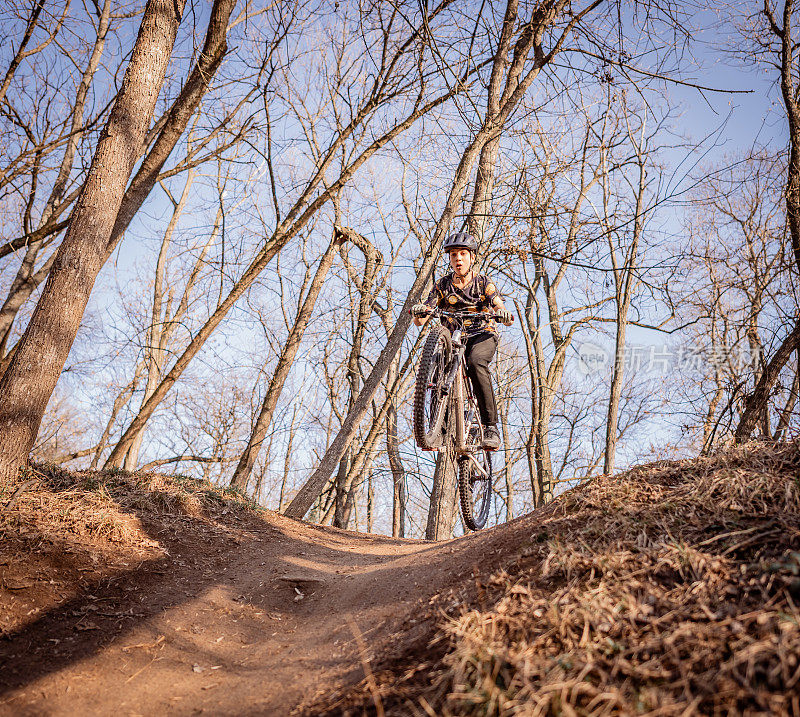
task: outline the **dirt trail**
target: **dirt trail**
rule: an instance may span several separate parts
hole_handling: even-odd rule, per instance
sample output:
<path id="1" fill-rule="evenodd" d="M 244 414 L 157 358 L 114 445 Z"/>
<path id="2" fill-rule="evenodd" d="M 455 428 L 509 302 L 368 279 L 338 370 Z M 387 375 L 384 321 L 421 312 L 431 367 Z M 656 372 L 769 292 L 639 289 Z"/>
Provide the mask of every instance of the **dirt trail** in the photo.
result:
<path id="1" fill-rule="evenodd" d="M 36 613 L 0 639 L 0 714 L 31 715 L 117 714 L 122 715 L 179 714 L 286 714 L 310 704 L 319 693 L 363 679 L 365 663 L 430 634 L 430 626 L 422 623 L 435 612 L 431 597 L 447 600 L 447 589 L 475 585 L 470 576 L 499 552 L 513 551 L 524 532 L 508 526 L 444 543 L 392 539 L 312 526 L 269 513 L 263 516 L 247 515 L 215 523 L 209 531 L 182 530 L 143 518 L 144 528 L 169 554 L 86 584 L 70 599 Z M 24 586 L 13 595 L 18 601 L 24 599 Z"/>

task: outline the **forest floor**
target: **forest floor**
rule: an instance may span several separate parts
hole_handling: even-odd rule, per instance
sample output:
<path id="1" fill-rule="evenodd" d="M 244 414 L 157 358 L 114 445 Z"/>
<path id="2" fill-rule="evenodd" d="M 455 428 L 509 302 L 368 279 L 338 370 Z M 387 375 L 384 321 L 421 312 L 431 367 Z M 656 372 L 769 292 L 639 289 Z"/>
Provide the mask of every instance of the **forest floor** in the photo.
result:
<path id="1" fill-rule="evenodd" d="M 749 447 L 710 458 L 645 465 L 613 478 L 595 479 L 536 512 L 490 530 L 442 543 L 394 539 L 314 526 L 267 511 L 255 511 L 242 500 L 203 483 L 148 474 L 71 473 L 39 465 L 19 484 L 0 492 L 0 715 L 121 714 L 456 714 L 729 713 L 800 714 L 800 447 L 796 444 Z"/>

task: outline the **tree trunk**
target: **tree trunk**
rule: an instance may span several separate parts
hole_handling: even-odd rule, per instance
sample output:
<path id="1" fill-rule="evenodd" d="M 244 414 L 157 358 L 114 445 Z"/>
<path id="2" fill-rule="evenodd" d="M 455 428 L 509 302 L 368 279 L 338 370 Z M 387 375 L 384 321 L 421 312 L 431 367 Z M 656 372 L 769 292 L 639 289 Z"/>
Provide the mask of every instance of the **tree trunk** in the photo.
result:
<path id="1" fill-rule="evenodd" d="M 368 473 L 367 510 L 367 533 L 373 533 L 374 487 L 374 481 L 371 469 Z"/>
<path id="2" fill-rule="evenodd" d="M 405 536 L 405 473 L 399 450 L 397 428 L 397 414 L 395 397 L 391 395 L 389 409 L 387 414 L 386 435 L 387 454 L 393 481 L 392 536 L 401 538 Z M 398 373 L 399 356 L 396 356 L 390 367 L 388 375 L 388 384 L 393 384 Z"/>
<path id="3" fill-rule="evenodd" d="M 566 4 L 566 0 L 558 0 L 549 5 L 525 26 L 515 46 L 514 58 L 506 77 L 506 84 L 500 109 L 495 113 L 488 109 L 493 118 L 485 120 L 474 138 L 464 150 L 445 206 L 434 231 L 433 238 L 392 333 L 366 381 L 353 409 L 347 416 L 336 437 L 317 468 L 302 487 L 286 510 L 286 516 L 303 518 L 329 480 L 333 471 L 353 437 L 382 379 L 401 344 L 411 322 L 409 311 L 412 305 L 418 302 L 438 259 L 443 240 L 450 227 L 469 180 L 472 169 L 485 144 L 499 133 L 510 115 L 545 65 L 557 54 L 566 38 L 568 30 L 564 31 L 555 47 L 545 55 L 540 46 L 543 34 Z M 526 74 L 522 75 L 529 53 L 533 50 L 536 57 L 534 65 Z M 507 64 L 506 58 L 496 57 L 495 63 Z M 516 7 L 516 0 L 509 0 L 508 7 Z M 573 27 L 578 18 L 573 18 L 569 27 Z M 595 2 L 584 13 L 595 7 Z"/>
<path id="4" fill-rule="evenodd" d="M 626 332 L 630 308 L 636 285 L 634 274 L 637 264 L 639 242 L 644 228 L 645 157 L 642 144 L 636 145 L 631 137 L 635 147 L 639 172 L 639 179 L 635 199 L 635 211 L 633 233 L 631 244 L 625 255 L 623 265 L 619 268 L 616 263 L 614 247 L 609 247 L 614 269 L 617 309 L 615 351 L 607 412 L 604 472 L 608 476 L 614 472 L 618 432 L 619 405 L 624 377 L 624 366 L 623 355 L 626 342 Z M 643 136 L 645 124 L 643 120 L 641 132 Z M 609 245 L 613 234 L 609 234 Z"/>
<path id="5" fill-rule="evenodd" d="M 40 423 L 78 330 L 95 280 L 107 257 L 106 248 L 127 183 L 139 154 L 169 63 L 185 0 L 149 0 L 121 89 L 101 137 L 69 228 L 59 250 L 42 294 L 30 322 L 0 383 L 0 445 L 4 446 L 0 460 L 0 482 L 13 478 L 33 446 Z"/>
<path id="6" fill-rule="evenodd" d="M 425 536 L 427 540 L 437 541 L 450 539 L 452 537 L 456 519 L 457 507 L 457 475 L 455 457 L 449 447 L 451 443 L 451 438 L 448 434 L 445 443 L 445 447 L 437 455 L 436 466 L 431 493 Z"/>
<path id="7" fill-rule="evenodd" d="M 345 235 L 335 226 L 332 240 L 322 257 L 310 285 L 305 299 L 298 313 L 275 368 L 257 419 L 247 445 L 239 461 L 231 479 L 230 486 L 243 491 L 246 484 L 260 448 L 269 430 L 271 422 L 286 380 L 289 374 L 306 329 L 314 310 L 315 304 L 334 259 L 337 247 L 345 240 Z"/>
<path id="8" fill-rule="evenodd" d="M 348 357 L 347 372 L 349 387 L 349 396 L 348 413 L 352 410 L 359 393 L 361 376 L 360 361 L 366 324 L 372 313 L 373 295 L 373 286 L 382 256 L 365 238 L 350 230 L 359 247 L 364 253 L 366 262 L 363 280 L 360 281 L 353 275 L 360 297 L 353 333 L 353 341 Z M 347 483 L 347 477 L 351 470 L 351 450 L 348 448 L 340 462 L 340 467 L 337 475 L 335 497 L 336 505 L 333 526 L 346 529 L 350 511 L 345 506 L 352 503 L 348 494 L 356 489 L 355 482 Z M 341 250 L 345 264 L 350 267 L 344 245 Z"/>
<path id="9" fill-rule="evenodd" d="M 615 343 L 615 357 L 612 370 L 612 377 L 607 410 L 604 467 L 604 473 L 609 476 L 614 470 L 618 429 L 619 405 L 624 374 L 623 353 L 626 341 L 627 313 L 621 306 L 618 312 Z"/>
<path id="10" fill-rule="evenodd" d="M 793 379 L 789 388 L 786 402 L 779 414 L 778 421 L 773 440 L 778 441 L 782 440 L 790 424 L 791 415 L 794 410 L 800 395 L 800 351 L 796 351 L 796 364 Z"/>
<path id="11" fill-rule="evenodd" d="M 511 467 L 511 449 L 509 433 L 508 416 L 508 408 L 505 399 L 499 403 L 499 416 L 503 434 L 503 453 L 504 457 L 503 480 L 506 490 L 505 507 L 506 505 L 506 514 L 505 518 L 506 522 L 510 521 L 514 518 L 513 499 L 514 492 L 513 487 Z"/>
<path id="12" fill-rule="evenodd" d="M 356 490 L 356 485 L 353 481 L 352 472 L 352 448 L 349 446 L 339 463 L 339 467 L 334 482 L 334 508 L 332 526 L 337 528 L 346 529 L 349 521 L 350 511 L 352 507 L 351 500 L 351 493 Z"/>
<path id="13" fill-rule="evenodd" d="M 745 407 L 734 435 L 734 443 L 741 444 L 749 438 L 763 414 L 767 409 L 771 391 L 778 378 L 783 367 L 789 360 L 793 352 L 800 350 L 800 322 L 798 322 L 790 333 L 784 340 L 764 369 L 760 379 L 753 392 L 746 398 Z"/>
<path id="14" fill-rule="evenodd" d="M 538 401 L 540 410 L 535 426 L 535 447 L 534 452 L 537 470 L 538 503 L 534 503 L 537 507 L 552 501 L 554 489 L 554 477 L 549 442 L 549 431 L 554 395 L 554 388 L 548 381 L 548 385 L 542 385 Z"/>

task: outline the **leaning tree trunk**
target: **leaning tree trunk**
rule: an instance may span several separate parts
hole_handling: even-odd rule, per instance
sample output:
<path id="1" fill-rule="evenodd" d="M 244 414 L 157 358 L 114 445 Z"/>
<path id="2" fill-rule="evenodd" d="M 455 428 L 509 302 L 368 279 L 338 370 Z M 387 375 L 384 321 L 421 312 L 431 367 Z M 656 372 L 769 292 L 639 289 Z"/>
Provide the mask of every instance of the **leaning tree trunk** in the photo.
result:
<path id="1" fill-rule="evenodd" d="M 0 444 L 4 448 L 0 458 L 0 481 L 12 479 L 26 459 L 34 443 L 43 414 L 58 380 L 76 335 L 97 276 L 107 257 L 107 245 L 127 183 L 139 154 L 168 66 L 184 6 L 186 0 L 149 0 L 121 89 L 101 137 L 70 226 L 60 247 L 42 294 L 27 328 L 0 383 Z"/>
<path id="2" fill-rule="evenodd" d="M 374 395 L 400 346 L 411 323 L 410 307 L 418 301 L 438 259 L 443 240 L 450 227 L 469 181 L 473 166 L 487 144 L 496 139 L 510 116 L 516 109 L 541 70 L 560 52 L 566 39 L 580 19 L 600 4 L 601 0 L 592 3 L 578 15 L 573 16 L 549 52 L 545 52 L 541 45 L 545 32 L 562 13 L 568 0 L 554 0 L 545 4 L 532 16 L 531 20 L 520 25 L 518 38 L 513 47 L 511 62 L 506 55 L 496 54 L 493 71 L 504 75 L 505 83 L 496 109 L 490 104 L 479 130 L 462 154 L 447 201 L 434 230 L 430 246 L 388 341 L 375 363 L 356 401 L 318 467 L 301 488 L 285 511 L 286 516 L 301 518 L 305 515 L 325 488 L 336 466 L 347 449 Z M 517 18 L 517 0 L 508 0 L 504 26 L 515 25 Z M 478 182 L 482 187 L 487 179 L 487 167 L 483 167 Z M 528 70 L 527 63 L 530 53 L 535 57 L 532 65 Z M 482 198 L 477 198 L 477 205 L 483 207 Z M 487 182 L 487 193 L 481 195 L 487 197 L 491 185 Z M 496 83 L 491 81 L 490 90 L 496 87 Z"/>
<path id="3" fill-rule="evenodd" d="M 281 353 L 271 379 L 258 416 L 247 445 L 238 463 L 231 480 L 230 486 L 244 492 L 251 472 L 261 447 L 269 431 L 272 419 L 285 383 L 292 366 L 326 277 L 334 261 L 336 248 L 347 238 L 340 227 L 334 227 L 334 237 L 322 257 L 302 305 L 299 310 Z"/>
<path id="4" fill-rule="evenodd" d="M 798 322 L 790 334 L 786 337 L 765 368 L 753 392 L 746 401 L 745 407 L 734 435 L 734 442 L 739 443 L 746 441 L 756 427 L 764 412 L 768 410 L 768 403 L 772 388 L 775 384 L 782 369 L 789 360 L 793 352 L 800 351 L 800 322 Z"/>

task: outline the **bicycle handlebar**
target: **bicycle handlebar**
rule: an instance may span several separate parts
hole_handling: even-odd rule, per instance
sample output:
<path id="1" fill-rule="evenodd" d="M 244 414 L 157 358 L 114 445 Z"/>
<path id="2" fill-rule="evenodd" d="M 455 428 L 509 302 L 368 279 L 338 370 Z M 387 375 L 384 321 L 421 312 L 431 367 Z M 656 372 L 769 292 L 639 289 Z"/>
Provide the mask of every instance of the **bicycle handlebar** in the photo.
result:
<path id="1" fill-rule="evenodd" d="M 463 311 L 451 311 L 432 306 L 428 317 L 436 317 L 443 316 L 448 318 L 461 319 L 469 319 L 474 320 L 478 319 L 489 320 L 499 320 L 503 317 L 498 313 L 477 312 Z M 513 314 L 511 314 L 513 324 L 514 317 Z"/>

